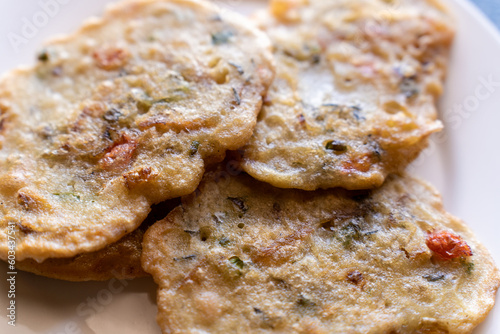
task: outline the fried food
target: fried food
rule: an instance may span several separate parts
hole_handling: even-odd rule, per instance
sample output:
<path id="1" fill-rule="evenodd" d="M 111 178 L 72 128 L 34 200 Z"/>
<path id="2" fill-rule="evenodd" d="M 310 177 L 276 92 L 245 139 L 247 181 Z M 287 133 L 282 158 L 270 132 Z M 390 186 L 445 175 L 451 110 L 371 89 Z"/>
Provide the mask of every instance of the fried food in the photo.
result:
<path id="1" fill-rule="evenodd" d="M 281 188 L 296 188 L 306 190 L 335 187 L 351 189 L 368 189 L 380 186 L 388 174 L 402 170 L 426 147 L 429 135 L 441 129 L 442 123 L 436 120 L 436 101 L 443 91 L 442 86 L 454 31 L 447 12 L 437 1 L 323 0 L 273 0 L 268 11 L 257 16 L 257 20 L 273 41 L 278 66 L 276 79 L 271 87 L 253 137 L 245 149 L 244 170 L 256 178 Z"/>
<path id="2" fill-rule="evenodd" d="M 38 63 L 33 67 L 9 72 L 0 83 L 0 258 L 6 260 L 9 248 L 14 249 L 18 261 L 31 258 L 39 262 L 49 258 L 69 257 L 98 250 L 118 240 L 138 227 L 148 214 L 151 204 L 190 193 L 195 190 L 203 174 L 205 164 L 222 160 L 226 150 L 241 147 L 251 136 L 264 94 L 273 77 L 273 61 L 269 39 L 243 17 L 229 11 L 221 11 L 209 2 L 189 0 L 147 0 L 122 2 L 109 9 L 102 18 L 89 21 L 75 34 L 52 41 L 38 56 Z M 8 232 L 13 240 L 8 244 Z"/>
<path id="3" fill-rule="evenodd" d="M 174 208 L 180 204 L 180 199 L 174 199 L 153 206 L 151 212 L 138 229 L 120 239 L 120 240 L 100 250 L 92 252 L 79 254 L 70 258 L 50 258 L 40 263 L 32 259 L 28 259 L 16 262 L 16 268 L 25 271 L 51 278 L 70 281 L 102 281 L 114 278 L 121 279 L 132 279 L 147 276 L 149 275 L 142 269 L 140 258 L 142 251 L 142 242 L 145 231 L 155 222 L 163 218 Z"/>
<path id="4" fill-rule="evenodd" d="M 157 319 L 163 333 L 459 333 L 468 333 L 483 320 L 493 305 L 500 278 L 492 257 L 464 223 L 443 210 L 440 195 L 428 184 L 408 176 L 389 176 L 382 188 L 370 191 L 320 190 L 313 192 L 277 189 L 243 175 L 232 177 L 227 173 L 214 172 L 207 174 L 196 193 L 184 198 L 182 205 L 148 230 L 144 238 L 142 260 L 144 269 L 152 275 L 159 287 L 157 300 L 159 309 Z"/>
<path id="5" fill-rule="evenodd" d="M 50 258 L 40 263 L 32 259 L 27 259 L 15 263 L 17 269 L 33 273 L 38 275 L 56 279 L 71 281 L 104 281 L 112 278 L 125 279 L 130 279 L 142 277 L 149 275 L 142 270 L 140 259 L 142 250 L 141 245 L 144 233 L 143 229 L 139 228 L 112 244 L 107 246 L 103 249 L 97 251 L 79 254 L 70 258 Z"/>

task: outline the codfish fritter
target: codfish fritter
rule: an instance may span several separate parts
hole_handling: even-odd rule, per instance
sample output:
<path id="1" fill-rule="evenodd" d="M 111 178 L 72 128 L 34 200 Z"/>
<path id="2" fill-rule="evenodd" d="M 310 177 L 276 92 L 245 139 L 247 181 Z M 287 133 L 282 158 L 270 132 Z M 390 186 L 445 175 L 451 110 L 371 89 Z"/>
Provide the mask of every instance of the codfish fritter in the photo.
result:
<path id="1" fill-rule="evenodd" d="M 149 212 L 151 204 L 190 193 L 195 190 L 203 174 L 205 163 L 222 160 L 226 150 L 241 147 L 251 136 L 264 94 L 273 77 L 273 61 L 268 38 L 243 17 L 228 11 L 223 12 L 208 2 L 189 0 L 146 0 L 122 2 L 109 9 L 102 19 L 91 20 L 76 33 L 49 43 L 39 55 L 36 66 L 11 72 L 0 81 L 0 258 L 6 260 L 9 247 L 14 249 L 18 261 L 30 258 L 40 261 L 50 258 L 69 257 L 101 249 L 137 228 Z M 15 241 L 8 245 L 7 234 L 10 230 Z"/>
<path id="2" fill-rule="evenodd" d="M 147 276 L 149 275 L 142 269 L 141 263 L 142 243 L 145 231 L 155 222 L 163 218 L 174 208 L 180 204 L 180 200 L 176 199 L 161 203 L 152 207 L 152 211 L 138 229 L 120 239 L 116 242 L 100 250 L 92 252 L 79 254 L 70 258 L 50 258 L 40 263 L 32 259 L 28 259 L 16 262 L 15 267 L 18 269 L 51 278 L 70 281 L 102 281 L 114 278 L 121 279 L 132 279 Z"/>
<path id="3" fill-rule="evenodd" d="M 382 188 L 368 192 L 350 192 L 336 189 L 311 192 L 277 189 L 246 176 L 230 177 L 226 174 L 210 173 L 205 178 L 197 192 L 183 199 L 183 204 L 149 229 L 144 237 L 142 261 L 144 269 L 152 275 L 158 285 L 158 323 L 164 333 L 450 333 L 469 333 L 487 314 L 492 307 L 500 279 L 492 257 L 462 222 L 444 211 L 439 193 L 427 184 L 409 176 L 389 176 Z"/>
<path id="4" fill-rule="evenodd" d="M 278 66 L 276 79 L 271 87 L 253 136 L 245 151 L 244 170 L 256 178 L 281 188 L 296 188 L 306 190 L 335 187 L 351 189 L 367 189 L 380 186 L 388 174 L 402 170 L 426 147 L 428 136 L 442 128 L 441 122 L 436 120 L 436 101 L 441 94 L 449 50 L 454 34 L 453 26 L 447 12 L 437 1 L 327 0 L 273 0 L 268 11 L 257 17 L 258 21 L 273 41 Z"/>

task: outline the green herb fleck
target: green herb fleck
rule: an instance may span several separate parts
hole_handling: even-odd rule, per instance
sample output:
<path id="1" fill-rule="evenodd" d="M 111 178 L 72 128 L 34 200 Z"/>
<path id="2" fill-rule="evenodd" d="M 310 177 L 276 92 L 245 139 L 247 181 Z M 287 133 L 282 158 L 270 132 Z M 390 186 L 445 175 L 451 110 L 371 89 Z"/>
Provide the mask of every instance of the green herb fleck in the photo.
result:
<path id="1" fill-rule="evenodd" d="M 243 199 L 239 197 L 228 197 L 227 199 L 231 201 L 236 207 L 244 213 L 248 210 L 248 208 Z"/>
<path id="2" fill-rule="evenodd" d="M 301 294 L 300 294 L 298 299 L 297 301 L 297 305 L 301 307 L 307 308 L 315 306 L 316 304 L 309 299 L 305 297 Z"/>
<path id="3" fill-rule="evenodd" d="M 226 247 L 230 242 L 230 241 L 227 237 L 223 236 L 219 241 L 219 243 L 222 247 Z"/>
<path id="4" fill-rule="evenodd" d="M 143 114 L 148 113 L 154 103 L 154 100 L 147 94 L 143 91 L 138 89 L 133 89 L 132 91 L 133 97 L 136 102 L 136 105 L 138 110 L 140 114 Z"/>
<path id="5" fill-rule="evenodd" d="M 241 98 L 239 94 L 236 90 L 235 88 L 232 88 L 233 93 L 235 100 L 237 106 L 241 105 Z"/>
<path id="6" fill-rule="evenodd" d="M 324 108 L 327 113 L 338 113 L 339 118 L 349 120 L 349 119 L 357 121 L 362 121 L 366 119 L 363 115 L 361 106 L 354 105 L 348 106 L 335 103 L 326 103 L 322 104 L 320 108 Z"/>
<path id="7" fill-rule="evenodd" d="M 186 256 L 178 258 L 177 257 L 173 259 L 175 260 L 173 261 L 189 260 L 195 259 L 196 257 L 196 255 L 188 255 L 190 256 Z"/>
<path id="8" fill-rule="evenodd" d="M 359 225 L 355 223 L 351 222 L 350 223 L 342 228 L 341 233 L 341 234 L 343 238 L 343 244 L 345 248 L 349 248 L 352 244 L 353 240 L 359 240 L 362 236 Z"/>
<path id="9" fill-rule="evenodd" d="M 331 150 L 338 154 L 346 152 L 348 148 L 347 147 L 343 142 L 335 140 L 334 140 L 326 143 L 325 147 L 327 150 Z"/>
<path id="10" fill-rule="evenodd" d="M 379 232 L 379 230 L 367 231 L 362 231 L 357 219 L 352 219 L 348 224 L 341 228 L 337 228 L 335 220 L 324 222 L 321 226 L 325 229 L 329 231 L 333 232 L 335 238 L 341 242 L 346 249 L 348 249 L 353 245 L 353 241 L 357 241 L 361 240 L 365 237 L 368 237 L 375 234 Z"/>
<path id="11" fill-rule="evenodd" d="M 362 109 L 359 107 L 357 106 L 353 106 L 351 107 L 353 116 L 355 117 L 357 121 L 364 120 L 366 119 L 364 118 L 366 117 L 362 116 Z"/>
<path id="12" fill-rule="evenodd" d="M 103 119 L 109 122 L 114 122 L 118 121 L 122 114 L 120 111 L 114 108 L 112 108 L 103 115 Z"/>
<path id="13" fill-rule="evenodd" d="M 47 51 L 48 50 L 44 50 L 42 51 L 38 54 L 37 59 L 42 62 L 47 62 L 49 59 L 49 55 Z"/>
<path id="14" fill-rule="evenodd" d="M 322 227 L 333 232 L 335 238 L 342 242 L 343 246 L 347 249 L 351 247 L 353 240 L 359 240 L 366 235 L 370 235 L 378 231 L 368 232 L 365 233 L 361 231 L 359 224 L 354 220 L 353 220 L 343 227 L 337 232 L 334 221 L 329 221 L 322 224 Z"/>
<path id="15" fill-rule="evenodd" d="M 263 329 L 264 328 L 274 329 L 273 321 L 270 318 L 265 312 L 260 309 L 256 307 L 253 307 L 254 312 L 261 317 Z"/>
<path id="16" fill-rule="evenodd" d="M 242 67 L 241 66 L 231 62 L 228 62 L 228 64 L 232 66 L 237 70 L 240 75 L 243 75 L 244 73 L 244 71 Z"/>
<path id="17" fill-rule="evenodd" d="M 213 213 L 212 217 L 217 224 L 221 224 L 224 223 L 226 216 L 226 214 L 222 212 L 218 212 L 214 214 Z"/>
<path id="18" fill-rule="evenodd" d="M 225 30 L 218 32 L 211 35 L 212 37 L 212 42 L 214 45 L 218 45 L 225 44 L 229 42 L 230 38 L 234 36 L 234 34 L 232 31 L 228 30 Z"/>
<path id="19" fill-rule="evenodd" d="M 240 223 L 236 226 L 238 226 L 238 228 L 242 229 L 246 226 L 245 225 L 244 223 Z"/>
<path id="20" fill-rule="evenodd" d="M 200 142 L 198 141 L 193 141 L 191 144 L 191 146 L 189 152 L 190 156 L 194 156 L 198 151 L 200 144 Z"/>
<path id="21" fill-rule="evenodd" d="M 164 104 L 176 102 L 180 101 L 186 98 L 190 92 L 192 90 L 191 89 L 187 83 L 186 83 L 180 82 L 182 83 L 176 83 L 178 86 L 174 88 L 170 89 L 166 92 L 166 96 L 160 99 L 154 100 L 152 100 L 151 104 Z"/>
<path id="22" fill-rule="evenodd" d="M 310 61 L 311 59 L 312 64 L 319 64 L 321 60 L 321 48 L 318 46 L 306 46 L 306 50 L 309 52 L 310 56 Z"/>
<path id="23" fill-rule="evenodd" d="M 413 76 L 409 77 L 404 77 L 401 82 L 399 86 L 401 92 L 409 99 L 414 97 L 418 95 L 420 91 L 418 85 L 416 81 L 416 76 Z"/>
<path id="24" fill-rule="evenodd" d="M 325 103 L 320 106 L 327 108 L 331 111 L 335 111 L 340 109 L 341 107 L 341 105 L 334 103 Z"/>
<path id="25" fill-rule="evenodd" d="M 239 257 L 235 256 L 232 257 L 228 259 L 229 262 L 241 270 L 245 265 L 245 264 Z"/>
<path id="26" fill-rule="evenodd" d="M 24 225 L 20 223 L 16 223 L 17 227 L 19 227 L 19 230 L 25 234 L 30 234 L 36 231 L 34 231 L 34 230 L 29 227 Z"/>
<path id="27" fill-rule="evenodd" d="M 469 273 L 469 276 L 473 272 L 475 265 L 473 262 L 468 262 L 465 258 L 461 258 L 460 261 L 460 262 L 464 267 L 468 275 Z"/>
<path id="28" fill-rule="evenodd" d="M 284 50 L 285 55 L 293 58 L 299 61 L 308 61 L 314 64 L 318 64 L 321 60 L 321 48 L 317 45 L 309 45 L 305 44 L 299 49 L 292 49 Z"/>
<path id="29" fill-rule="evenodd" d="M 424 275 L 423 278 L 430 282 L 435 282 L 441 280 L 445 278 L 445 275 L 443 274 L 436 275 L 438 274 L 434 275 Z"/>

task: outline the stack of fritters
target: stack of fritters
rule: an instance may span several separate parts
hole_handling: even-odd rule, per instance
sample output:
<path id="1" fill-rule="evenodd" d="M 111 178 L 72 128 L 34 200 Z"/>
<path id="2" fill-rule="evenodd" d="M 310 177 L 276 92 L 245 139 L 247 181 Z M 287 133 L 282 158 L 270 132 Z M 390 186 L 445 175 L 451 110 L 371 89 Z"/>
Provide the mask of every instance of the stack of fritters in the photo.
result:
<path id="1" fill-rule="evenodd" d="M 221 161 L 227 149 L 237 149 L 246 143 L 252 134 L 264 95 L 273 78 L 274 68 L 269 38 L 242 17 L 225 14 L 207 2 L 175 0 L 171 1 L 151 1 L 125 1 L 108 10 L 103 18 L 89 22 L 73 35 L 56 40 L 46 45 L 34 67 L 12 71 L 0 82 L 0 229 L 0 258 L 7 259 L 8 244 L 6 232 L 9 224 L 14 222 L 17 228 L 15 251 L 17 260 L 33 259 L 39 262 L 52 258 L 69 258 L 81 253 L 100 250 L 137 229 L 148 213 L 152 204 L 192 193 L 200 182 L 206 164 Z"/>
<path id="2" fill-rule="evenodd" d="M 164 333 L 470 333 L 493 306 L 500 278 L 491 256 L 462 222 L 443 210 L 440 196 L 431 186 L 406 174 L 403 169 L 426 147 L 428 136 L 442 128 L 435 107 L 441 93 L 454 28 L 446 8 L 436 0 L 272 0 L 267 10 L 256 14 L 253 23 L 228 10 L 222 11 L 205 2 L 188 0 L 136 0 L 121 3 L 108 11 L 102 20 L 88 23 L 77 34 L 47 44 L 35 67 L 9 73 L 0 84 L 0 224 L 5 230 L 13 221 L 17 227 L 16 255 L 20 269 L 71 281 L 152 275 L 158 286 L 158 323 Z M 162 219 L 149 228 L 151 218 L 138 229 L 153 204 L 183 195 L 180 206 L 166 204 Z M 8 243 L 5 234 L 0 240 L 1 258 L 7 258 Z"/>

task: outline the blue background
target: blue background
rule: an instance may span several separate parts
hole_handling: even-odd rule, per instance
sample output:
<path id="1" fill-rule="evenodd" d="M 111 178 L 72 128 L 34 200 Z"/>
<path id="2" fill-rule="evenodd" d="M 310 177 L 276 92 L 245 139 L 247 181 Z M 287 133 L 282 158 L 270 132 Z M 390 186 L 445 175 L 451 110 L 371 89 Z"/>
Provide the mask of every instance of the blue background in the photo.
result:
<path id="1" fill-rule="evenodd" d="M 500 27 L 500 0 L 472 0 L 490 19 L 499 29 Z"/>

